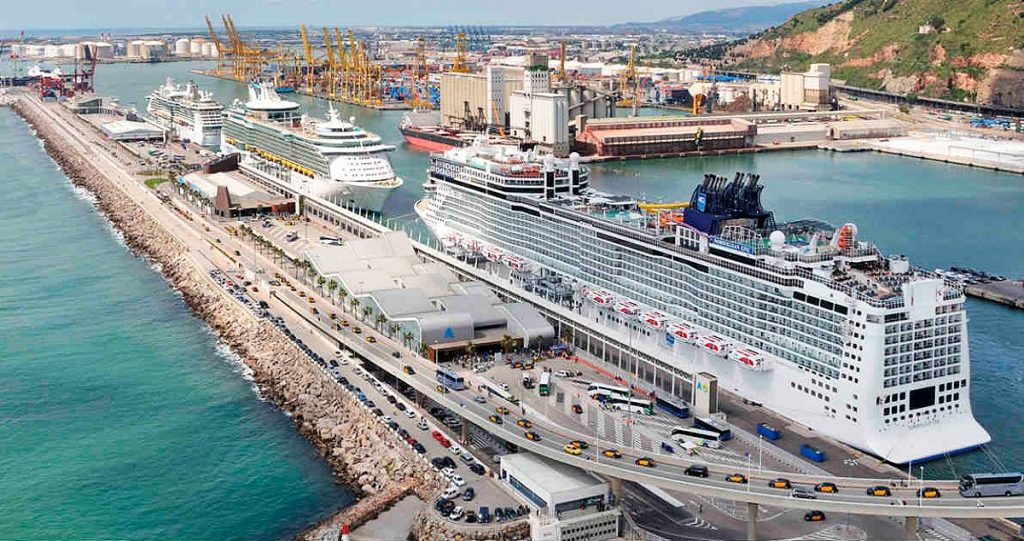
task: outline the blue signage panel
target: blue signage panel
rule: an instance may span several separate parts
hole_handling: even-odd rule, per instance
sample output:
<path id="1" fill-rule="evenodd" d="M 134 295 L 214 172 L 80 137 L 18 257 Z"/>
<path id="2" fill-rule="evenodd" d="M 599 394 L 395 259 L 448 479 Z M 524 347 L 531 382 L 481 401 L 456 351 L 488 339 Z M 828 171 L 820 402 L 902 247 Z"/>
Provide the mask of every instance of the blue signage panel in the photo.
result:
<path id="1" fill-rule="evenodd" d="M 734 250 L 743 252 L 752 255 L 754 254 L 753 248 L 748 245 L 734 241 L 717 237 L 710 237 L 711 244 L 717 245 Z"/>
<path id="2" fill-rule="evenodd" d="M 702 192 L 697 194 L 697 210 L 704 213 L 706 206 L 706 201 L 707 197 L 705 193 Z"/>

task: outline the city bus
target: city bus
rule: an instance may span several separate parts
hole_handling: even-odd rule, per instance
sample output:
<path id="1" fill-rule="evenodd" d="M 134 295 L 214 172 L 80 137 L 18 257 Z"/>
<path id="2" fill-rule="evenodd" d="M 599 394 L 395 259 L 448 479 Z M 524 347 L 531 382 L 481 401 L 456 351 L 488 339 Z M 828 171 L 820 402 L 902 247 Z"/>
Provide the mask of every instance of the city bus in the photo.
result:
<path id="1" fill-rule="evenodd" d="M 728 441 L 732 438 L 731 430 L 725 422 L 711 417 L 699 418 L 695 417 L 693 421 L 694 428 L 714 432 L 719 435 L 720 441 Z"/>
<path id="2" fill-rule="evenodd" d="M 656 398 L 656 405 L 668 413 L 678 418 L 685 418 L 689 417 L 689 408 L 679 400 L 674 397 L 662 395 L 658 395 Z"/>
<path id="3" fill-rule="evenodd" d="M 959 491 L 961 496 L 968 497 L 1017 496 L 1024 495 L 1024 475 L 1019 472 L 1011 473 L 984 473 L 965 475 L 960 478 Z"/>
<path id="4" fill-rule="evenodd" d="M 636 414 L 653 415 L 654 411 L 653 403 L 649 400 L 626 396 L 626 397 L 614 395 L 610 395 L 602 401 L 606 408 L 616 409 L 624 411 L 628 411 Z"/>
<path id="5" fill-rule="evenodd" d="M 439 384 L 451 390 L 459 391 L 465 389 L 465 382 L 463 377 L 454 371 L 444 367 L 438 367 L 436 371 L 436 379 Z"/>
<path id="6" fill-rule="evenodd" d="M 602 400 L 609 396 L 616 395 L 624 397 L 628 397 L 632 394 L 629 389 L 625 387 L 591 382 L 588 387 L 588 395 L 592 398 Z"/>
<path id="7" fill-rule="evenodd" d="M 720 448 L 722 439 L 719 434 L 713 431 L 690 427 L 675 427 L 671 434 L 672 438 L 681 444 L 689 443 L 711 448 Z"/>
<path id="8" fill-rule="evenodd" d="M 514 405 L 519 405 L 520 401 L 510 393 L 494 382 L 485 380 L 483 383 L 484 389 L 491 395 L 502 399 Z"/>
<path id="9" fill-rule="evenodd" d="M 550 385 L 551 373 L 547 371 L 542 371 L 540 377 L 538 388 L 539 394 L 541 396 L 550 396 Z"/>

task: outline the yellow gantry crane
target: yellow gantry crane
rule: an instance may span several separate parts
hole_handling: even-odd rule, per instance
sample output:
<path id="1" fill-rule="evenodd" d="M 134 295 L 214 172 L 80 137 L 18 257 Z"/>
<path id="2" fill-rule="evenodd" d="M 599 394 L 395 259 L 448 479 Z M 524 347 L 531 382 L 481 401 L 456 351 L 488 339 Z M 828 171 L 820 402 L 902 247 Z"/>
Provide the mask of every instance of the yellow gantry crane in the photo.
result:
<path id="1" fill-rule="evenodd" d="M 639 79 L 636 68 L 636 45 L 632 44 L 630 49 L 630 53 L 628 63 L 621 75 L 619 84 L 620 98 L 616 105 L 623 106 L 632 107 L 632 116 L 636 116 L 639 103 Z"/>
<path id="2" fill-rule="evenodd" d="M 425 39 L 422 36 L 417 38 L 417 44 L 412 72 L 408 78 L 411 86 L 410 99 L 410 104 L 414 109 L 423 108 L 431 108 L 429 89 L 429 70 L 427 65 Z"/>
<path id="3" fill-rule="evenodd" d="M 300 24 L 300 30 L 301 38 L 303 46 L 303 50 L 305 59 L 305 79 L 307 91 L 312 94 L 314 91 L 315 82 L 314 69 L 314 62 L 311 45 L 309 41 L 307 30 L 304 24 Z"/>
<path id="4" fill-rule="evenodd" d="M 460 32 L 456 37 L 456 54 L 451 71 L 454 73 L 468 73 L 469 69 L 466 57 L 467 40 L 465 32 Z"/>
<path id="5" fill-rule="evenodd" d="M 332 42 L 330 31 L 325 27 L 322 28 L 326 54 L 325 56 L 326 68 L 323 74 L 323 81 L 329 98 L 335 98 L 336 82 L 338 64 Z"/>
<path id="6" fill-rule="evenodd" d="M 217 51 L 217 59 L 216 76 L 223 76 L 224 67 L 229 53 L 219 38 L 211 22 L 210 17 L 206 14 L 205 19 L 211 40 Z"/>

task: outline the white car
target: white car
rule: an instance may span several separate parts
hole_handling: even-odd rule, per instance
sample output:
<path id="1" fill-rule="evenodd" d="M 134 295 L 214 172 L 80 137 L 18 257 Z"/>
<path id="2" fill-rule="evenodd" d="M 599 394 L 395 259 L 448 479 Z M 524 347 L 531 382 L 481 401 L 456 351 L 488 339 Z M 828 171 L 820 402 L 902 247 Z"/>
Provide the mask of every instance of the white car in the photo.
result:
<path id="1" fill-rule="evenodd" d="M 441 470 L 442 473 L 445 477 L 450 478 L 454 476 L 456 471 L 452 468 L 450 467 L 446 467 Z"/>
<path id="2" fill-rule="evenodd" d="M 350 363 L 349 362 L 346 357 L 341 357 L 337 359 L 338 364 L 341 366 L 346 366 Z"/>
<path id="3" fill-rule="evenodd" d="M 409 418 L 414 418 L 418 415 L 411 409 L 406 408 L 408 409 L 404 410 L 404 414 Z"/>
<path id="4" fill-rule="evenodd" d="M 461 520 L 463 516 L 464 512 L 462 506 L 456 506 L 449 515 L 448 519 L 455 521 Z"/>
<path id="5" fill-rule="evenodd" d="M 381 420 L 384 424 L 388 424 L 394 421 L 392 417 L 385 415 L 381 417 Z"/>
<path id="6" fill-rule="evenodd" d="M 462 454 L 463 450 L 462 449 L 459 445 L 453 443 L 448 449 L 451 453 L 457 455 L 457 456 Z"/>
<path id="7" fill-rule="evenodd" d="M 453 500 L 459 495 L 459 491 L 457 487 L 453 486 L 449 486 L 442 494 L 442 497 L 449 500 Z"/>
<path id="8" fill-rule="evenodd" d="M 451 482 L 457 487 L 463 487 L 466 483 L 465 479 L 461 475 L 453 474 L 450 478 Z"/>
<path id="9" fill-rule="evenodd" d="M 416 426 L 421 430 L 427 430 L 429 427 L 425 420 L 424 419 L 420 419 Z"/>

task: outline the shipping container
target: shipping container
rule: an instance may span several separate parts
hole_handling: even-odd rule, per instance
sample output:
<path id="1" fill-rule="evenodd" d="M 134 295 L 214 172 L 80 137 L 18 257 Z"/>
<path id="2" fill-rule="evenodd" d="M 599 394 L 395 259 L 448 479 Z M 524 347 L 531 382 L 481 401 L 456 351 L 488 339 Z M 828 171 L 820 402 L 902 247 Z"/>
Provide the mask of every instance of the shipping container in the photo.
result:
<path id="1" fill-rule="evenodd" d="M 826 453 L 808 444 L 801 444 L 800 451 L 801 455 L 815 462 L 824 462 L 826 458 Z"/>
<path id="2" fill-rule="evenodd" d="M 762 436 L 770 440 L 778 440 L 781 436 L 781 432 L 778 430 L 764 423 L 759 423 L 757 426 L 757 433 Z"/>

